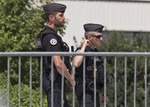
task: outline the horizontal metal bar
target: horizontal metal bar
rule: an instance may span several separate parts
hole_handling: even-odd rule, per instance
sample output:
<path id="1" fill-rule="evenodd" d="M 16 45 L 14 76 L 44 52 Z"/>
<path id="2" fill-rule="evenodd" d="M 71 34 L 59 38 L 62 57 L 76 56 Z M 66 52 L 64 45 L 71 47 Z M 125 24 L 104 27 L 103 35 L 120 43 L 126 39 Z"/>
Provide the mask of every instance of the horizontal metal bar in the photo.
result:
<path id="1" fill-rule="evenodd" d="M 77 55 L 92 56 L 90 55 L 97 56 L 150 56 L 150 52 L 83 52 L 85 53 L 77 52 L 0 52 L 0 57 L 3 56 L 51 56 L 55 55 L 68 56 L 68 55 L 71 56 L 69 55 L 73 56 Z"/>

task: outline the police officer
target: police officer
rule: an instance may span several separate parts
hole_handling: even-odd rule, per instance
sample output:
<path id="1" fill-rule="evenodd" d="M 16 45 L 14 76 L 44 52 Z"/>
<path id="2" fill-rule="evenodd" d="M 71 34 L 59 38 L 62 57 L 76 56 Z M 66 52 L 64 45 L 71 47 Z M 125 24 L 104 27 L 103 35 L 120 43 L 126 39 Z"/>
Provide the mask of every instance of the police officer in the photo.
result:
<path id="1" fill-rule="evenodd" d="M 47 20 L 47 25 L 45 25 L 43 30 L 39 33 L 42 33 L 42 44 L 44 49 L 43 50 L 47 52 L 60 52 L 69 51 L 68 48 L 68 46 L 56 32 L 59 27 L 63 27 L 64 26 L 65 18 L 64 13 L 66 9 L 66 5 L 57 3 L 51 3 L 46 5 L 45 6 L 44 4 L 43 9 L 45 13 L 45 16 Z M 62 86 L 61 88 L 62 82 L 61 83 L 63 71 L 64 71 L 64 76 L 68 81 L 71 86 L 75 86 L 75 82 L 71 74 L 69 73 L 70 67 L 68 60 L 68 58 L 65 58 L 64 65 L 63 64 L 62 56 L 56 55 L 53 56 L 45 57 L 43 63 L 44 61 L 43 79 L 43 89 L 45 92 L 47 96 L 48 107 L 51 107 L 51 88 L 52 90 L 51 83 L 51 71 L 52 73 L 51 66 L 51 59 L 53 59 L 53 65 L 54 63 L 53 69 L 54 73 L 54 77 L 53 98 L 54 96 L 53 103 L 53 107 L 61 107 L 61 94 Z M 68 101 L 67 103 L 65 89 L 64 90 L 64 94 L 63 98 L 65 98 L 62 100 L 64 107 L 68 107 Z M 64 88 L 65 88 L 65 84 L 66 85 L 64 80 Z"/>
<path id="2" fill-rule="evenodd" d="M 85 82 L 86 80 L 85 87 L 86 91 L 85 92 L 85 107 L 94 107 L 94 69 L 94 56 L 89 56 L 83 57 L 85 56 L 79 55 L 81 56 L 75 56 L 73 59 L 74 65 L 76 68 L 76 82 L 77 80 L 76 89 L 76 93 L 79 104 L 79 107 L 83 107 L 83 59 L 85 58 Z M 95 48 L 101 44 L 103 38 L 102 34 L 102 30 L 104 26 L 100 24 L 88 23 L 86 24 L 84 24 L 85 36 L 86 40 L 84 40 L 81 47 L 77 48 L 76 52 L 97 52 L 99 51 Z M 100 57 L 95 57 L 96 59 L 96 79 L 96 98 L 96 107 L 100 107 L 99 93 L 102 92 L 103 94 L 104 79 L 104 72 L 103 59 Z M 102 100 L 107 102 L 107 97 L 102 97 Z"/>

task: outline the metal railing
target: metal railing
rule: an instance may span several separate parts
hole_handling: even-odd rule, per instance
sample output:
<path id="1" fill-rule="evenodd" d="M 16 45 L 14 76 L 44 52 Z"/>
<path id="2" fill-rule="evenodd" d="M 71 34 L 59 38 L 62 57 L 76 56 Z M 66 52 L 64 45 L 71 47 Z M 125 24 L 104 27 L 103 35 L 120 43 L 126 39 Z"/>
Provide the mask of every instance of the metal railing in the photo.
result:
<path id="1" fill-rule="evenodd" d="M 148 107 L 149 102 L 149 92 L 148 94 L 149 87 L 148 78 L 148 59 L 150 55 L 150 52 L 97 52 L 93 53 L 93 52 L 84 53 L 62 52 L 63 53 L 57 52 L 0 52 L 0 60 L 5 57 L 7 58 L 7 78 L 6 101 L 6 105 L 4 102 L 2 106 L 11 107 L 11 103 L 14 103 L 11 101 L 10 90 L 10 82 L 11 84 L 10 76 L 11 66 L 10 66 L 12 57 L 18 57 L 18 107 L 22 107 L 21 94 L 21 73 L 23 72 L 21 68 L 22 64 L 22 57 L 28 57 L 29 59 L 29 90 L 30 88 L 29 97 L 25 100 L 29 100 L 29 102 L 28 106 L 31 107 L 33 106 L 32 89 L 33 70 L 33 65 L 32 67 L 33 59 L 33 58 L 39 56 L 41 60 L 40 61 L 40 81 L 39 79 L 40 85 L 40 91 L 39 89 L 40 96 L 39 107 L 43 107 L 43 102 L 42 81 L 42 73 L 43 65 L 42 67 L 43 60 L 43 56 L 49 56 L 58 55 L 62 56 L 62 60 L 64 61 L 64 56 L 73 56 L 77 55 L 90 56 L 94 56 L 94 58 L 97 56 L 102 56 L 104 59 L 104 83 L 105 81 L 104 88 L 104 96 L 108 95 L 109 101 L 109 103 L 103 102 L 105 103 L 100 105 L 107 107 L 122 107 L 120 106 L 127 107 Z M 144 78 L 138 81 L 140 81 L 145 82 L 141 85 L 145 87 L 138 87 L 137 85 L 137 73 L 139 72 L 143 73 Z M 72 92 L 72 100 L 70 105 L 73 107 L 77 107 L 75 95 L 75 87 L 73 87 Z M 142 98 L 145 102 L 143 104 L 136 100 L 140 99 L 138 94 L 142 92 L 136 92 L 143 89 L 144 90 L 143 92 L 144 94 Z M 144 66 L 142 66 L 144 72 L 140 71 L 141 68 L 139 68 L 138 63 L 138 57 L 143 58 L 143 62 L 139 63 Z M 85 107 L 85 84 L 83 86 L 83 107 Z M 63 107 L 63 91 L 64 83 L 63 85 L 64 78 L 63 76 L 62 81 L 62 94 L 61 96 L 62 100 L 61 107 Z M 130 94 L 133 94 L 133 98 L 131 98 L 132 96 L 128 97 L 129 91 L 130 91 L 129 86 L 133 87 L 133 92 L 130 92 Z M 106 84 L 106 75 L 108 75 L 111 80 L 110 81 L 111 84 Z M 129 79 L 133 79 L 133 85 L 129 85 L 128 82 L 128 78 L 131 77 L 129 76 L 134 77 Z M 52 83 L 51 85 L 52 89 L 51 91 L 52 95 L 51 99 L 52 105 L 52 107 L 53 107 L 53 82 Z M 95 104 L 94 107 L 96 107 L 96 91 L 94 91 L 94 96 L 95 94 L 94 100 Z M 119 81 L 118 83 L 120 77 L 122 77 L 125 79 L 119 85 Z M 119 90 L 123 88 L 118 86 L 124 86 L 123 91 L 124 91 L 123 95 Z M 133 70 L 132 74 L 130 76 L 129 68 Z M 123 71 L 122 75 L 120 75 L 118 69 Z M 85 83 L 85 72 L 84 73 L 83 79 L 84 83 Z M 132 99 L 132 104 L 127 101 L 129 100 Z M 84 70 L 82 71 L 85 71 L 85 60 L 84 61 Z M 122 66 L 123 65 L 116 66 L 121 63 L 125 64 Z M 51 66 L 53 67 L 53 60 L 51 59 L 52 64 Z M 120 102 L 121 97 L 120 95 L 124 96 Z M 109 60 L 114 61 L 110 64 Z M 75 73 L 74 68 L 73 70 L 73 76 Z M 52 76 L 51 77 L 51 81 L 53 81 L 53 76 Z M 1 68 L 0 66 L 0 72 L 3 72 Z M 129 63 L 128 58 L 130 58 L 130 62 Z M 108 69 L 110 70 L 111 69 L 113 71 L 108 71 Z M 51 76 L 52 75 L 53 75 L 53 72 L 51 72 Z M 2 94 L 5 92 L 1 92 Z M 53 68 L 51 70 L 53 71 Z M 118 72 L 119 76 L 117 74 Z M 64 76 L 64 71 L 63 74 Z"/>

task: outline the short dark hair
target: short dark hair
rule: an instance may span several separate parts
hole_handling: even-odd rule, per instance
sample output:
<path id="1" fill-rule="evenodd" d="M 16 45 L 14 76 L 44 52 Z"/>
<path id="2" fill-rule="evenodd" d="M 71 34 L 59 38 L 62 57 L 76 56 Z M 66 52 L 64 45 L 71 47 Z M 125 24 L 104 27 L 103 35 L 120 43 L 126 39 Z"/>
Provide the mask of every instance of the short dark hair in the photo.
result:
<path id="1" fill-rule="evenodd" d="M 94 32 L 86 32 L 84 33 L 86 40 L 87 38 L 88 35 L 93 35 Z"/>
<path id="2" fill-rule="evenodd" d="M 59 12 L 47 12 L 49 11 L 45 12 L 45 18 L 46 22 L 47 22 L 51 21 L 49 19 L 49 15 L 55 15 Z"/>

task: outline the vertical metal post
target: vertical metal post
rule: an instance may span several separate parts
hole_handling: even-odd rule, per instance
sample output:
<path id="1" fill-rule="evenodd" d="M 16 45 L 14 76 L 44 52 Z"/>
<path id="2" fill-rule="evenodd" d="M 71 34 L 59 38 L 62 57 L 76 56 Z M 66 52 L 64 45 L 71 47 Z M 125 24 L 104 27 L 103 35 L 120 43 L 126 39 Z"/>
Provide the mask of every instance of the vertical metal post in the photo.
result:
<path id="1" fill-rule="evenodd" d="M 21 56 L 19 56 L 19 61 L 18 66 L 19 64 L 18 68 L 19 70 L 19 74 L 18 85 L 18 101 L 19 99 L 18 103 L 18 107 L 22 106 L 21 105 Z"/>
<path id="2" fill-rule="evenodd" d="M 85 100 L 85 92 L 86 94 L 85 90 L 86 92 L 85 87 L 86 86 L 85 83 L 86 85 L 85 77 L 86 79 L 85 74 L 85 59 L 84 57 L 83 64 L 83 107 L 85 107 L 85 102 L 86 98 Z"/>
<path id="3" fill-rule="evenodd" d="M 51 57 L 51 75 L 50 73 L 51 81 L 51 107 L 55 106 L 54 105 L 54 100 L 53 102 L 54 96 L 54 70 L 53 66 L 54 68 L 53 63 L 53 57 Z"/>
<path id="4" fill-rule="evenodd" d="M 127 107 L 127 91 L 126 93 L 127 89 L 127 57 L 125 57 L 125 67 L 124 71 L 125 69 L 124 74 L 124 107 Z"/>
<path id="5" fill-rule="evenodd" d="M 30 56 L 30 107 L 32 107 L 32 56 Z"/>
<path id="6" fill-rule="evenodd" d="M 96 71 L 97 73 L 96 64 L 96 57 L 94 55 L 94 73 L 93 71 L 94 75 L 94 107 L 96 107 Z"/>
<path id="7" fill-rule="evenodd" d="M 63 63 L 62 64 L 62 78 L 61 91 L 61 107 L 65 106 L 64 105 L 64 55 L 62 58 Z"/>
<path id="8" fill-rule="evenodd" d="M 147 107 L 147 57 L 145 57 L 145 74 L 144 78 L 145 82 L 145 107 Z"/>
<path id="9" fill-rule="evenodd" d="M 117 58 L 115 56 L 114 62 L 115 66 L 114 64 L 114 77 L 115 81 L 114 79 L 115 89 L 114 97 L 115 99 L 115 104 L 114 102 L 115 105 L 113 106 L 117 107 Z"/>
<path id="10" fill-rule="evenodd" d="M 43 72 L 42 73 L 43 69 L 43 56 L 40 56 L 40 107 L 42 107 L 42 102 L 43 98 L 42 89 L 43 86 L 42 81 L 43 81 L 42 78 L 43 74 L 42 76 Z"/>
<path id="11" fill-rule="evenodd" d="M 10 105 L 10 57 L 7 57 L 7 107 L 11 106 Z"/>
<path id="12" fill-rule="evenodd" d="M 136 77 L 137 65 L 137 58 L 135 58 L 134 65 L 134 107 L 136 107 Z"/>
<path id="13" fill-rule="evenodd" d="M 75 107 L 75 86 L 73 86 L 73 92 L 72 105 L 73 103 L 72 107 Z M 75 70 L 74 61 L 72 64 L 72 72 L 73 78 L 75 81 Z"/>
<path id="14" fill-rule="evenodd" d="M 107 91 L 106 86 L 106 57 L 104 57 L 104 96 L 106 96 L 106 89 Z M 106 107 L 106 99 L 104 99 L 104 107 Z"/>

